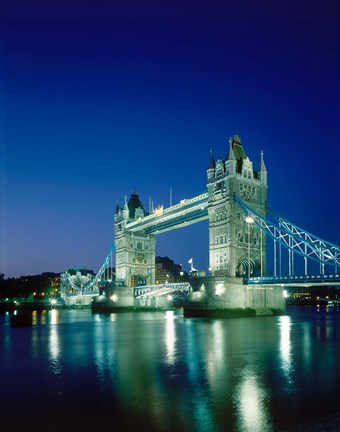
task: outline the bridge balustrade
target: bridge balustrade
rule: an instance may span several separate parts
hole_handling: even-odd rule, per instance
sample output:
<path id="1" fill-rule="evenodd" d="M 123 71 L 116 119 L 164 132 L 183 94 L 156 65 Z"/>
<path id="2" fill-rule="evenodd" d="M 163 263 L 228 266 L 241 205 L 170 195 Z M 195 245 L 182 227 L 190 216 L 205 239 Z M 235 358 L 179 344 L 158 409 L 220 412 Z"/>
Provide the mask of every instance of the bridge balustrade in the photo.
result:
<path id="1" fill-rule="evenodd" d="M 136 298 L 144 295 L 149 293 L 156 292 L 161 290 L 165 290 L 171 292 L 181 291 L 184 292 L 189 292 L 191 288 L 189 283 L 172 283 L 168 284 L 163 284 L 151 285 L 135 288 L 134 289 L 134 297 Z"/>
<path id="2" fill-rule="evenodd" d="M 273 276 L 253 277 L 249 278 L 245 277 L 243 280 L 243 283 L 248 285 L 257 284 L 265 284 L 300 283 L 307 283 L 312 282 L 310 283 L 325 282 L 340 282 L 340 274 L 325 274 L 323 275 L 310 275 L 288 276 Z"/>

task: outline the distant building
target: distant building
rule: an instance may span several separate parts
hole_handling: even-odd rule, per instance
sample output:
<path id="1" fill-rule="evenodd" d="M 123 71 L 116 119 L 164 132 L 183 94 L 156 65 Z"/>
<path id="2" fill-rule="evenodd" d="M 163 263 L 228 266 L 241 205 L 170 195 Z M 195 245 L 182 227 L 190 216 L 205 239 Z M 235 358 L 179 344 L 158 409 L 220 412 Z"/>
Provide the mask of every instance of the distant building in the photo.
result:
<path id="1" fill-rule="evenodd" d="M 52 272 L 45 272 L 38 275 L 31 275 L 21 276 L 17 278 L 0 279 L 1 282 L 0 297 L 6 297 L 19 299 L 25 299 L 25 302 L 30 297 L 35 300 L 48 297 L 59 297 L 60 274 Z"/>
<path id="2" fill-rule="evenodd" d="M 306 287 L 294 286 L 286 288 L 288 293 L 287 302 L 289 304 L 308 304 L 329 303 L 334 300 L 340 301 L 340 286 L 314 286 Z"/>
<path id="3" fill-rule="evenodd" d="M 157 256 L 155 259 L 155 280 L 156 284 L 180 282 L 189 280 L 188 273 L 182 270 L 182 266 L 179 264 L 175 264 L 174 261 L 167 257 L 163 257 Z"/>

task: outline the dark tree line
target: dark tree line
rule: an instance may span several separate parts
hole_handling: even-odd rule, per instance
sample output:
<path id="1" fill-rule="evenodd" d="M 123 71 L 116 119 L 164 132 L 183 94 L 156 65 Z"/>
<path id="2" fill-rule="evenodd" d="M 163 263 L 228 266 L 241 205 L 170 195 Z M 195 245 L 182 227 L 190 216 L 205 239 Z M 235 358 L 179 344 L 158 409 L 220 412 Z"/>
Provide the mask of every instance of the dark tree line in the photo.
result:
<path id="1" fill-rule="evenodd" d="M 22 298 L 27 298 L 35 293 L 36 293 L 36 297 L 42 296 L 43 292 L 45 294 L 53 289 L 51 286 L 52 278 L 48 276 L 40 275 L 35 276 L 29 276 L 17 278 L 12 278 L 0 280 L 0 302 L 7 298 L 10 300 L 21 297 Z"/>

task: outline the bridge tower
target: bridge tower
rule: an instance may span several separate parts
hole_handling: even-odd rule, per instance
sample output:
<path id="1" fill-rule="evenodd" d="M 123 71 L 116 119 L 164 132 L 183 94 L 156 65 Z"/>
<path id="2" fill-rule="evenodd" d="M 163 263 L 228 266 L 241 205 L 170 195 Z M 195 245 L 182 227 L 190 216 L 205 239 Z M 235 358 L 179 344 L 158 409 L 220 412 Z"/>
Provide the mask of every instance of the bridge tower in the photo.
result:
<path id="1" fill-rule="evenodd" d="M 215 162 L 212 149 L 209 166 L 207 171 L 208 183 L 209 245 L 209 263 L 212 276 L 223 277 L 251 276 L 265 274 L 266 241 L 260 229 L 256 227 L 251 218 L 246 218 L 232 197 L 236 194 L 249 203 L 253 209 L 262 215 L 266 215 L 267 185 L 267 173 L 262 151 L 261 154 L 260 165 L 257 171 L 253 169 L 253 164 L 245 153 L 240 137 L 236 134 L 229 142 L 229 150 L 225 159 L 219 159 Z"/>
<path id="2" fill-rule="evenodd" d="M 116 281 L 122 283 L 126 286 L 135 286 L 155 284 L 155 235 L 145 233 L 145 231 L 131 232 L 125 230 L 127 223 L 138 220 L 148 215 L 140 201 L 138 194 L 134 190 L 128 202 L 126 196 L 123 209 L 117 205 L 114 217 L 115 245 L 116 261 Z"/>

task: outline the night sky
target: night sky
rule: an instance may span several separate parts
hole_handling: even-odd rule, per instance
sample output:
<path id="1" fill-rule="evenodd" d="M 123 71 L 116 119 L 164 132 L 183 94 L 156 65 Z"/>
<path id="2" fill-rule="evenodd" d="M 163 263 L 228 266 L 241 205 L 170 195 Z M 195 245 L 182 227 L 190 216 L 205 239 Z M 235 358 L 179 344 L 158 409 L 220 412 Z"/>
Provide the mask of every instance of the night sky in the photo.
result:
<path id="1" fill-rule="evenodd" d="M 84 267 L 98 271 L 113 241 L 113 214 L 118 199 L 120 206 L 135 188 L 147 210 L 151 198 L 155 204 L 169 205 L 171 187 L 173 204 L 206 191 L 210 147 L 214 149 L 215 157 L 227 157 L 229 137 L 237 132 L 240 136 L 247 154 L 257 170 L 262 149 L 268 172 L 268 202 L 271 207 L 308 231 L 336 244 L 340 244 L 339 215 L 339 130 L 340 22 L 338 2 L 283 0 L 216 1 L 136 0 L 45 0 L 2 0 L 0 8 L 0 191 L 0 271 L 5 277 L 63 271 L 70 267 Z M 207 270 L 208 264 L 208 223 L 204 222 L 158 236 L 156 255 L 168 256 L 189 270 L 188 258 L 194 257 L 194 267 Z"/>

